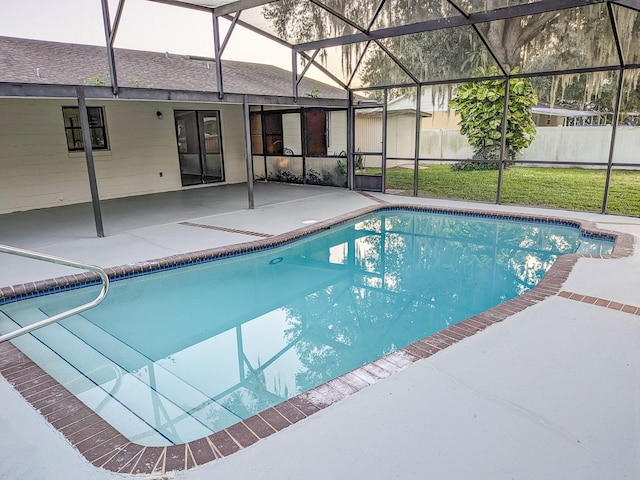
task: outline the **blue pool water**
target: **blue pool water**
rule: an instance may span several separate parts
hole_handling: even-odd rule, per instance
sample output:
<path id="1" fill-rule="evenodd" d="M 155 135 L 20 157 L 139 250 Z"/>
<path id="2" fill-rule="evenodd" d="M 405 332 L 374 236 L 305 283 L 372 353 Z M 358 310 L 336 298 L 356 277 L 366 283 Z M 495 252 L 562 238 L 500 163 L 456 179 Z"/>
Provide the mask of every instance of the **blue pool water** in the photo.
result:
<path id="1" fill-rule="evenodd" d="M 585 237 L 573 226 L 395 210 L 379 212 L 280 247 L 114 282 L 106 300 L 98 307 L 15 340 L 15 344 L 62 384 L 134 442 L 146 445 L 181 443 L 206 436 L 404 346 L 530 290 L 537 284 L 559 255 L 576 252 L 595 254 L 610 253 L 613 242 Z M 0 331 L 4 332 L 67 309 L 95 296 L 97 287 L 88 287 L 0 306 Z"/>

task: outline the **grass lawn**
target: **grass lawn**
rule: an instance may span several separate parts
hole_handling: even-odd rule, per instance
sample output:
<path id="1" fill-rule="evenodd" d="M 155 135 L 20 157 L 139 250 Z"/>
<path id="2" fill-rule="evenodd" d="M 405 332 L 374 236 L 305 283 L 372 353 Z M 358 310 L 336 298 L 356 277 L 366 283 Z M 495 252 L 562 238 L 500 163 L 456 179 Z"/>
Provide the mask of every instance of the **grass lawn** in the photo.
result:
<path id="1" fill-rule="evenodd" d="M 502 203 L 554 207 L 566 209 L 601 212 L 606 175 L 606 170 L 595 169 L 536 167 L 511 167 L 503 173 Z M 452 171 L 449 165 L 433 165 L 427 168 L 419 170 L 418 185 L 418 195 L 423 196 L 494 202 L 496 197 L 498 174 L 497 170 L 473 171 Z M 611 178 L 607 213 L 640 216 L 640 171 L 622 170 L 613 170 Z M 392 168 L 387 170 L 386 180 L 389 193 L 413 194 L 413 169 Z M 376 172 L 368 170 L 369 174 Z"/>

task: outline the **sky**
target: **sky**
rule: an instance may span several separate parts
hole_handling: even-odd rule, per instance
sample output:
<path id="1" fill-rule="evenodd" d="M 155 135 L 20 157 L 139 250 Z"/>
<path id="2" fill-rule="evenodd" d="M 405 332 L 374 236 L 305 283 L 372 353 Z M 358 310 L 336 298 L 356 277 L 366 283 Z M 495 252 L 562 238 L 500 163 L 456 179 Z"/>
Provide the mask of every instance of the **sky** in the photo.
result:
<path id="1" fill-rule="evenodd" d="M 145 0 L 126 0 L 120 25 L 116 36 L 115 47 L 120 48 L 155 51 L 209 57 L 214 57 L 212 16 L 207 13 L 157 3 Z M 0 0 L 0 35 L 4 36 L 96 45 L 106 45 L 102 17 L 101 0 Z M 237 25 L 222 56 L 223 59 L 267 63 L 291 70 L 291 50 Z M 230 23 L 224 19 L 220 19 L 222 41 Z M 115 17 L 118 0 L 109 0 L 111 17 Z M 314 74 L 310 71 L 309 75 L 327 81 L 321 74 Z"/>

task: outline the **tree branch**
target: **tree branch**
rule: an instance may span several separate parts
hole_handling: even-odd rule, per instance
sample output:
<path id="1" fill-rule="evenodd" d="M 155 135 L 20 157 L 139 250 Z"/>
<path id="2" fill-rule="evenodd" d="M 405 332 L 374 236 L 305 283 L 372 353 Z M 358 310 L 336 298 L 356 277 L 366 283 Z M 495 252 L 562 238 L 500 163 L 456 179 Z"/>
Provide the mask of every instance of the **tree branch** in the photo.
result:
<path id="1" fill-rule="evenodd" d="M 531 18 L 527 25 L 523 27 L 520 25 L 519 18 L 517 22 L 510 22 L 509 28 L 515 27 L 521 32 L 516 36 L 517 40 L 517 49 L 529 42 L 543 31 L 546 27 L 550 26 L 557 21 L 559 17 L 559 13 L 555 12 L 548 12 Z"/>

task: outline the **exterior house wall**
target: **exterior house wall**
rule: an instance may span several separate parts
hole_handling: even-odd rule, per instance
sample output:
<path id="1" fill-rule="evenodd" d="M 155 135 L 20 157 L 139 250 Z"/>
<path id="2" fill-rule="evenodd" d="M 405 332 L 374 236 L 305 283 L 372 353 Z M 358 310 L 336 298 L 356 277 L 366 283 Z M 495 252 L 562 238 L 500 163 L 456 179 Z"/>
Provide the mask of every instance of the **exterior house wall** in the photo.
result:
<path id="1" fill-rule="evenodd" d="M 267 174 L 265 163 L 265 158 L 261 155 L 253 155 L 252 157 L 253 163 L 253 167 L 254 179 L 263 180 L 266 178 Z"/>
<path id="2" fill-rule="evenodd" d="M 355 125 L 355 152 L 359 151 L 364 152 L 381 152 L 382 134 L 381 116 L 360 115 L 356 112 Z"/>
<path id="3" fill-rule="evenodd" d="M 398 115 L 389 115 L 387 118 L 387 158 L 414 158 L 415 154 L 415 128 L 416 120 L 415 115 L 407 114 L 402 114 Z"/>
<path id="4" fill-rule="evenodd" d="M 556 115 L 538 114 L 533 113 L 533 120 L 536 126 L 562 126 L 564 123 L 565 117 Z"/>
<path id="5" fill-rule="evenodd" d="M 359 114 L 356 110 L 355 126 L 355 145 L 354 152 L 356 155 L 356 163 L 361 165 L 366 168 L 381 168 L 382 164 L 382 129 L 381 116 L 377 115 Z M 358 152 L 380 153 L 375 155 L 359 155 Z"/>
<path id="6" fill-rule="evenodd" d="M 242 183 L 247 181 L 247 168 L 245 150 L 244 119 L 241 105 L 208 105 L 204 108 L 220 111 L 223 158 L 225 169 L 225 183 L 229 184 Z M 195 104 L 191 106 L 195 109 L 202 109 L 203 105 Z M 175 134 L 174 132 L 172 138 L 175 143 Z"/>
<path id="7" fill-rule="evenodd" d="M 0 213 L 68 203 L 76 203 L 89 194 L 86 170 L 82 159 L 74 158 L 67 150 L 60 101 L 33 101 L 0 99 Z"/>
<path id="8" fill-rule="evenodd" d="M 226 183 L 246 182 L 242 112 L 241 106 L 99 100 L 88 100 L 87 105 L 104 107 L 109 146 L 109 151 L 94 150 L 94 160 L 100 198 L 106 199 L 182 189 L 173 116 L 173 109 L 220 110 Z M 5 98 L 0 100 L 0 213 L 86 202 L 91 200 L 84 152 L 68 152 L 61 106 L 77 106 L 75 99 L 25 99 Z M 163 118 L 159 120 L 156 115 L 157 110 L 163 113 Z"/>
<path id="9" fill-rule="evenodd" d="M 460 117 L 452 110 L 447 111 L 431 111 L 431 116 L 422 118 L 421 129 L 423 130 L 458 129 L 459 127 Z"/>

